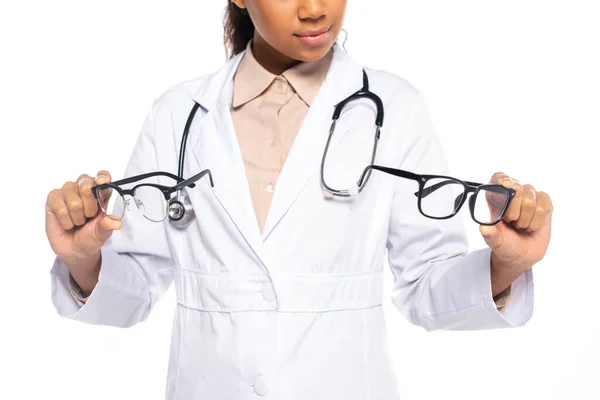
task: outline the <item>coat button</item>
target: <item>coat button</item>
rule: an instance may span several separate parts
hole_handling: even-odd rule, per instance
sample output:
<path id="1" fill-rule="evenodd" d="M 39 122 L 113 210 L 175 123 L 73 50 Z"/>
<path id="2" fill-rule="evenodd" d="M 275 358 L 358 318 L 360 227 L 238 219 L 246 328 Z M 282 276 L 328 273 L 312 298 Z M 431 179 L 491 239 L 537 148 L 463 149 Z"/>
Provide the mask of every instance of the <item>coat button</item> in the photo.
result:
<path id="1" fill-rule="evenodd" d="M 267 394 L 268 394 L 269 390 L 270 390 L 268 381 L 264 377 L 260 376 L 256 378 L 256 379 L 253 386 L 254 386 L 254 390 L 258 396 L 263 396 Z"/>
<path id="2" fill-rule="evenodd" d="M 264 299 L 269 302 L 275 300 L 276 296 L 274 291 L 271 285 L 267 283 L 263 286 L 262 293 Z"/>

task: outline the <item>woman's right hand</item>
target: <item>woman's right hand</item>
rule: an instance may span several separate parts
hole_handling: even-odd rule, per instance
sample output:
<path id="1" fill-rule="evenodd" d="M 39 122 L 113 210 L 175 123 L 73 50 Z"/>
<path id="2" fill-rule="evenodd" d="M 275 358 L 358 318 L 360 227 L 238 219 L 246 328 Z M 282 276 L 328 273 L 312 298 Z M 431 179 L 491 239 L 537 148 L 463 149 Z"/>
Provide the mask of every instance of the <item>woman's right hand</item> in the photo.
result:
<path id="1" fill-rule="evenodd" d="M 61 188 L 52 190 L 47 197 L 46 207 L 46 232 L 52 249 L 59 258 L 68 265 L 74 265 L 98 257 L 101 248 L 109 238 L 114 230 L 120 229 L 123 221 L 112 219 L 104 215 L 91 191 L 92 186 L 111 182 L 111 175 L 106 171 L 100 171 L 95 178 L 83 174 L 75 181 L 66 182 Z"/>

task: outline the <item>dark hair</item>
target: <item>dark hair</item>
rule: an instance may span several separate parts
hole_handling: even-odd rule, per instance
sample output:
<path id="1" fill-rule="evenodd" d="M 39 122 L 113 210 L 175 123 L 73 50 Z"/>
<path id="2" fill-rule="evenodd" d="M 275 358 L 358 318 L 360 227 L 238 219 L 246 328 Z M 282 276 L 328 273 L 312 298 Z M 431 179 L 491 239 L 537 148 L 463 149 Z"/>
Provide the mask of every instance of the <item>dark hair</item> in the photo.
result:
<path id="1" fill-rule="evenodd" d="M 225 12 L 224 21 L 224 42 L 227 52 L 227 57 L 229 59 L 242 52 L 254 35 L 255 28 L 249 14 L 246 9 L 242 9 L 240 8 L 230 0 L 228 0 L 228 4 Z"/>

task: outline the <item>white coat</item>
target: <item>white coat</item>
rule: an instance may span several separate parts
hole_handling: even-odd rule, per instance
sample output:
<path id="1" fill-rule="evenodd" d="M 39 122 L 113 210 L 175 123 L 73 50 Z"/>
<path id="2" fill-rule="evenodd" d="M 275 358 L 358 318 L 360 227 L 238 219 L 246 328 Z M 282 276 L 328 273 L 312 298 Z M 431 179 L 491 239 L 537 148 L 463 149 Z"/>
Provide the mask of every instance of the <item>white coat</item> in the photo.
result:
<path id="1" fill-rule="evenodd" d="M 67 268 L 57 258 L 52 269 L 52 300 L 60 315 L 87 323 L 127 327 L 145 320 L 162 294 L 174 283 L 177 301 L 174 318 L 166 398 L 170 400 L 238 400 L 263 398 L 282 400 L 393 400 L 399 398 L 395 375 L 388 360 L 382 293 L 384 284 L 393 285 L 391 301 L 410 322 L 429 330 L 443 329 L 466 330 L 520 326 L 530 319 L 533 307 L 533 287 L 531 271 L 524 274 L 514 283 L 509 307 L 503 314 L 497 310 L 490 289 L 490 249 L 469 252 L 462 219 L 436 220 L 424 218 L 417 209 L 416 182 L 412 191 L 400 189 L 402 179 L 374 171 L 365 190 L 353 199 L 325 198 L 320 182 L 320 161 L 329 130 L 334 105 L 362 87 L 362 67 L 336 46 L 329 72 L 298 134 L 279 177 L 264 230 L 260 232 L 253 209 L 243 163 L 229 111 L 232 98 L 232 78 L 243 53 L 235 57 L 215 73 L 177 85 L 165 93 L 152 106 L 124 176 L 162 170 L 176 173 L 182 132 L 194 100 L 201 105 L 190 131 L 184 177 L 209 168 L 215 181 L 212 189 L 206 178 L 188 192 L 198 218 L 183 232 L 167 223 L 148 222 L 134 207 L 126 215 L 123 226 L 103 248 L 99 282 L 84 306 L 80 308 L 70 294 Z M 385 106 L 385 121 L 375 163 L 419 173 L 450 174 L 421 94 L 406 81 L 386 72 L 366 68 L 372 91 L 380 96 Z M 338 125 L 332 146 L 341 145 L 349 160 L 372 145 L 374 116 L 369 107 L 353 106 Z M 395 282 L 382 282 L 386 251 Z M 166 177 L 165 186 L 174 184 Z"/>

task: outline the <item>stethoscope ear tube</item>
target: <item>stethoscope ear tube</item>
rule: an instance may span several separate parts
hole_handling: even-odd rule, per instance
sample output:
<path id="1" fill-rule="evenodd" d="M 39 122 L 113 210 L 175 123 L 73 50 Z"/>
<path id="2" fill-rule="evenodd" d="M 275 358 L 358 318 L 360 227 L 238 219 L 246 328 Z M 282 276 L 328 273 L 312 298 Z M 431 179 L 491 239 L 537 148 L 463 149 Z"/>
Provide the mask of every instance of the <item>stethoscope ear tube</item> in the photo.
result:
<path id="1" fill-rule="evenodd" d="M 358 91 L 348 97 L 336 105 L 334 111 L 332 118 L 332 124 L 329 132 L 328 139 L 323 154 L 321 165 L 321 183 L 323 187 L 325 198 L 332 198 L 333 196 L 350 197 L 358 195 L 365 187 L 370 177 L 371 170 L 367 170 L 366 175 L 361 176 L 356 185 L 348 189 L 342 190 L 337 190 L 327 185 L 324 176 L 325 163 L 329 147 L 335 128 L 337 122 L 341 115 L 345 106 L 352 101 L 363 98 L 367 98 L 375 103 L 377 111 L 375 123 L 376 129 L 372 154 L 371 160 L 371 164 L 375 163 L 375 158 L 384 118 L 384 108 L 383 103 L 380 98 L 369 90 L 369 82 L 365 71 L 363 68 L 363 87 Z"/>
<path id="2" fill-rule="evenodd" d="M 168 217 L 172 226 L 178 229 L 185 229 L 191 224 L 195 217 L 195 213 L 189 197 L 184 188 L 177 191 L 177 195 L 168 201 Z M 185 126 L 180 147 L 178 167 L 178 177 L 183 178 L 185 155 L 186 146 L 190 128 L 194 118 L 200 105 L 194 101 L 194 105 L 190 113 Z"/>

